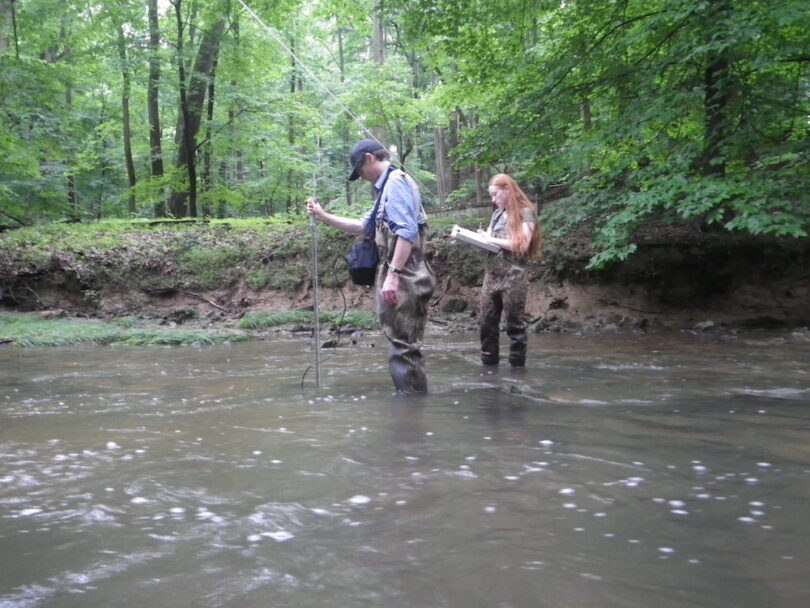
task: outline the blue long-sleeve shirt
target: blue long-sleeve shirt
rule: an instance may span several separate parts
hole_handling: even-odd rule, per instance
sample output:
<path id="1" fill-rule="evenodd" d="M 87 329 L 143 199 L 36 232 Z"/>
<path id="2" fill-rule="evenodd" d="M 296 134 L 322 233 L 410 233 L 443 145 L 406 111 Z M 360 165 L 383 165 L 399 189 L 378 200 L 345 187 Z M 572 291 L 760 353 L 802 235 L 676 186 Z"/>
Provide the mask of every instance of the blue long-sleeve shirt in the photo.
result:
<path id="1" fill-rule="evenodd" d="M 421 197 L 415 184 L 411 184 L 410 180 L 402 170 L 393 170 L 385 186 L 381 203 L 378 211 L 377 220 L 386 222 L 393 233 L 402 238 L 412 243 L 416 241 L 420 225 L 426 222 L 426 217 L 421 204 Z M 385 181 L 387 171 L 383 172 L 375 184 L 375 190 L 379 191 Z M 364 229 L 371 218 L 372 209 L 363 218 Z"/>

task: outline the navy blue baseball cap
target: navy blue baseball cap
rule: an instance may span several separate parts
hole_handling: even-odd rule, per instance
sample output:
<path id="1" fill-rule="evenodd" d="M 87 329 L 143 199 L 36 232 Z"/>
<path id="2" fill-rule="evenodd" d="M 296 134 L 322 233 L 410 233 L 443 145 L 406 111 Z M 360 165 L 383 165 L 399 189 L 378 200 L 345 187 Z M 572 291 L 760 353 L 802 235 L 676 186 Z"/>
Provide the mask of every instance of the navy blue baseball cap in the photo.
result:
<path id="1" fill-rule="evenodd" d="M 349 159 L 352 171 L 348 178 L 349 181 L 356 181 L 359 177 L 359 169 L 366 153 L 373 153 L 385 148 L 382 144 L 373 139 L 363 139 L 354 145 L 350 152 Z"/>

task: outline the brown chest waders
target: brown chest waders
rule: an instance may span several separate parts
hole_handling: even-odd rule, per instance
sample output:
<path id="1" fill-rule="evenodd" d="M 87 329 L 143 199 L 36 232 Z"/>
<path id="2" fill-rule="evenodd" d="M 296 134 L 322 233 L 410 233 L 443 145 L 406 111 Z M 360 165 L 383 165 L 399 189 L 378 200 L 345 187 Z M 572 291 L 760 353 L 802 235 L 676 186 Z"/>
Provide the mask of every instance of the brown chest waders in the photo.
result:
<path id="1" fill-rule="evenodd" d="M 377 224 L 375 241 L 379 249 L 381 262 L 378 268 L 375 284 L 375 296 L 378 318 L 383 332 L 389 342 L 389 369 L 397 391 L 405 393 L 422 393 L 427 391 L 427 379 L 424 360 L 421 350 L 428 314 L 429 302 L 436 285 L 434 273 L 424 256 L 424 245 L 427 235 L 427 225 L 420 226 L 419 233 L 408 260 L 400 272 L 397 304 L 391 307 L 381 299 L 380 290 L 388 272 L 388 263 L 393 252 L 397 237 L 383 221 Z"/>
<path id="2" fill-rule="evenodd" d="M 500 322 L 502 313 L 505 318 L 506 332 L 510 340 L 509 363 L 514 367 L 525 367 L 527 344 L 527 324 L 525 320 L 525 311 L 528 289 L 528 279 L 526 267 L 514 259 L 510 252 L 502 251 L 497 254 L 489 254 L 481 295 L 480 320 L 479 331 L 481 346 L 481 360 L 484 365 L 497 365 L 500 359 L 499 346 Z"/>

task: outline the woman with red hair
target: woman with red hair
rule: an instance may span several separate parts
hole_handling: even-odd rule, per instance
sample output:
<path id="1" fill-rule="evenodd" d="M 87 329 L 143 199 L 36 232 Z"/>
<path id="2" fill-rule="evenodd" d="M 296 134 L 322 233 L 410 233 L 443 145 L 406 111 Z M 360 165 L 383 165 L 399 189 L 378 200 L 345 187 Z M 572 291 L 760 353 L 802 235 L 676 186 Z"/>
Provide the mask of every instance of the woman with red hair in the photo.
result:
<path id="1" fill-rule="evenodd" d="M 489 193 L 496 207 L 485 235 L 488 241 L 500 248 L 500 252 L 488 254 L 481 299 L 480 322 L 481 360 L 484 365 L 497 365 L 499 361 L 499 333 L 501 314 L 505 315 L 506 331 L 510 339 L 509 364 L 514 367 L 524 367 L 527 347 L 527 326 L 525 318 L 525 308 L 528 289 L 527 262 L 540 258 L 541 237 L 538 217 L 535 208 L 513 178 L 505 174 L 497 174 L 489 181 Z"/>

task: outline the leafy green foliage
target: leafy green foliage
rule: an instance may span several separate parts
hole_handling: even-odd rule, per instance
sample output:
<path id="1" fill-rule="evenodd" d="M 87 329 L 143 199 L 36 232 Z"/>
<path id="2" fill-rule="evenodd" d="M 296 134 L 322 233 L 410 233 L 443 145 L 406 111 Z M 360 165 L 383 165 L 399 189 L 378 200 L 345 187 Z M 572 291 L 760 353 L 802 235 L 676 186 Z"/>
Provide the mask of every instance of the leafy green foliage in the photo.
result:
<path id="1" fill-rule="evenodd" d="M 273 35 L 232 2 L 183 3 L 187 39 L 178 40 L 171 6 L 159 16 L 164 45 L 158 51 L 164 176 L 151 176 L 148 123 L 134 119 L 131 140 L 137 184 L 129 188 L 124 161 L 123 68 L 131 74 L 130 112 L 144 116 L 150 59 L 142 44 L 149 34 L 142 2 L 27 0 L 17 2 L 20 54 L 9 43 L 0 50 L 0 226 L 14 226 L 66 218 L 128 217 L 131 195 L 137 217 L 152 218 L 171 190 L 189 190 L 186 173 L 176 168 L 179 84 L 174 60 L 181 41 L 187 62 L 194 63 L 202 31 L 225 17 L 230 26 L 221 43 L 202 126 L 196 143 L 200 216 L 220 219 L 250 216 L 302 217 L 305 198 L 318 195 L 330 211 L 357 217 L 369 207 L 368 184 L 345 184 L 348 151 L 354 140 L 367 135 L 353 117 L 384 140 L 422 183 L 427 206 L 442 162 L 457 174 L 445 207 L 463 206 L 492 171 L 508 171 L 537 199 L 551 184 L 570 183 L 577 197 L 544 210 L 546 242 L 576 233 L 590 252 L 592 269 L 632 256 L 635 236 L 647 223 L 661 221 L 789 238 L 805 238 L 808 232 L 810 77 L 806 33 L 810 28 L 810 7 L 805 0 L 760 1 L 624 0 L 613 2 L 525 0 L 411 0 L 399 5 L 382 4 L 387 43 L 385 63 L 371 61 L 371 4 L 328 0 L 307 4 L 297 0 L 251 2 Z M 226 269 L 235 254 L 207 241 L 196 246 L 179 238 L 167 248 L 184 253 L 183 263 L 201 286 L 213 284 L 208 268 Z M 293 290 L 305 277 L 303 246 L 279 244 L 273 253 L 258 247 L 249 255 L 289 261 L 289 272 L 271 286 Z M 271 285 L 270 273 L 234 268 L 229 282 L 240 276 L 254 286 Z M 23 252 L 36 267 L 51 259 L 46 247 Z M 155 255 L 143 270 L 162 268 L 169 283 L 176 275 Z M 291 61 L 279 39 L 307 66 Z M 118 29 L 123 33 L 125 61 L 119 54 Z M 65 260 L 80 251 L 60 246 Z M 449 148 L 443 159 L 437 137 Z"/>

